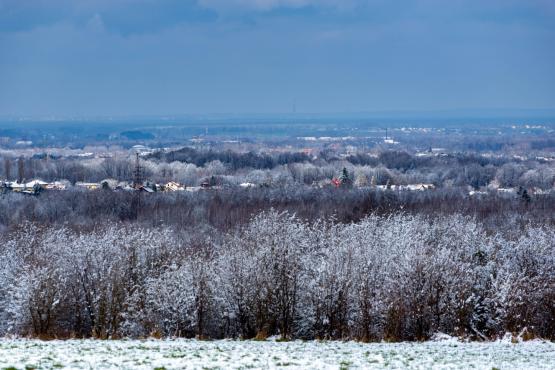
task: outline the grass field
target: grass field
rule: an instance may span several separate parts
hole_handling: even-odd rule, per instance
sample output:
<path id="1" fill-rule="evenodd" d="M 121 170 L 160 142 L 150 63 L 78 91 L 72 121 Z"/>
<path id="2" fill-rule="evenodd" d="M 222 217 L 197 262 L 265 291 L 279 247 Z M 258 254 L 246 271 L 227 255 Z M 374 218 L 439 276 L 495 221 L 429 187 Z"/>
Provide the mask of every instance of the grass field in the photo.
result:
<path id="1" fill-rule="evenodd" d="M 0 369 L 53 369 L 57 368 L 76 369 L 236 369 L 244 368 L 269 369 L 277 368 L 298 369 L 376 369 L 380 368 L 409 369 L 555 369 L 555 343 L 540 341 L 524 342 L 513 344 L 509 341 L 501 341 L 486 343 L 466 343 L 453 339 L 420 343 L 380 343 L 366 344 L 354 342 L 304 342 L 300 341 L 288 342 L 268 341 L 264 342 L 246 341 L 146 340 L 128 340 L 108 341 L 86 340 L 50 341 L 0 339 Z"/>

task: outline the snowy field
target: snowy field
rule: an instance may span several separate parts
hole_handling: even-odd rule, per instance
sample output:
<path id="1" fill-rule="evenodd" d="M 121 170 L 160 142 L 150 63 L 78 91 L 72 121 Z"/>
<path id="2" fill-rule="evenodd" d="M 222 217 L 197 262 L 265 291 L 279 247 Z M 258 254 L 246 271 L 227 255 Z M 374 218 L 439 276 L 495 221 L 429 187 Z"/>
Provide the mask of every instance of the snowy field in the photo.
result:
<path id="1" fill-rule="evenodd" d="M 349 368 L 368 369 L 386 368 L 409 369 L 555 369 L 555 343 L 535 341 L 512 344 L 509 340 L 489 343 L 466 343 L 450 340 L 436 342 L 391 344 L 383 343 L 367 344 L 352 342 L 277 342 L 273 341 L 259 342 L 250 341 L 138 340 L 107 341 L 87 340 L 52 341 L 24 340 L 6 340 L 0 340 L 0 369 L 52 369 L 56 368 L 77 369 L 198 369 L 241 368 L 270 369 L 277 368 L 300 369 L 345 369 Z"/>

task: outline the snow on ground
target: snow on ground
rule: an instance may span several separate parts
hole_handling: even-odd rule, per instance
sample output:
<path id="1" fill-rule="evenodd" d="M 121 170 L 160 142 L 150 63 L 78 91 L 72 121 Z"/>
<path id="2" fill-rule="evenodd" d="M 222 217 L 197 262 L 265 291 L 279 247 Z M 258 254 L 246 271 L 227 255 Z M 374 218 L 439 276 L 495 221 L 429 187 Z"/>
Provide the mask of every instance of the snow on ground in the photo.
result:
<path id="1" fill-rule="evenodd" d="M 297 341 L 291 342 L 268 341 L 264 342 L 223 340 L 219 341 L 176 340 L 128 340 L 110 341 L 88 340 L 50 341 L 2 339 L 0 343 L 0 369 L 10 368 L 23 369 L 51 369 L 55 368 L 78 369 L 216 369 L 260 368 L 265 369 L 283 368 L 294 369 L 345 369 L 349 368 L 368 369 L 388 368 L 397 369 L 527 369 L 555 369 L 555 343 L 540 341 L 523 342 L 515 344 L 505 341 L 485 343 L 473 343 L 459 342 L 453 339 L 420 343 L 377 343 Z"/>

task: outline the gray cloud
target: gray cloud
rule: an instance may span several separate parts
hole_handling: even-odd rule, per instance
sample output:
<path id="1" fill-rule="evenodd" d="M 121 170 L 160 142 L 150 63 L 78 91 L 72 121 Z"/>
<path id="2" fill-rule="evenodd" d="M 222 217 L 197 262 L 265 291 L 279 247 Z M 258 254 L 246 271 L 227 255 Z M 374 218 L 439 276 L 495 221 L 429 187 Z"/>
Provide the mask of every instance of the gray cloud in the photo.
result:
<path id="1" fill-rule="evenodd" d="M 182 23 L 191 22 L 208 22 L 213 21 L 218 17 L 214 10 L 201 6 L 194 0 L 92 0 L 82 1 L 60 0 L 0 0 L 0 32 L 17 32 L 31 30 L 37 27 L 49 26 L 61 22 L 71 23 L 77 25 L 86 25 L 90 18 L 97 15 L 101 17 L 107 29 L 124 35 L 153 32 Z"/>
<path id="2" fill-rule="evenodd" d="M 251 22 L 266 16 L 303 16 L 310 21 L 314 19 L 314 15 L 320 15 L 321 19 L 315 21 L 339 22 L 343 21 L 378 22 L 388 22 L 394 19 L 417 18 L 421 21 L 436 19 L 484 19 L 492 22 L 521 21 L 529 19 L 535 22 L 539 19 L 551 20 L 555 12 L 555 3 L 551 0 L 452 0 L 448 2 L 437 0 L 399 0 L 394 2 L 385 0 L 88 0 L 84 1 L 64 0 L 0 0 L 0 32 L 19 32 L 63 22 L 84 26 L 95 14 L 100 16 L 107 30 L 125 35 L 154 32 L 180 24 L 186 23 L 211 22 L 235 19 Z"/>
<path id="3" fill-rule="evenodd" d="M 300 8 L 309 6 L 314 7 L 330 7 L 342 9 L 349 8 L 361 1 L 353 0 L 199 0 L 199 4 L 203 6 L 221 11 L 240 10 L 245 10 L 266 11 L 281 8 Z"/>
<path id="4" fill-rule="evenodd" d="M 397 109 L 445 109 L 463 107 L 553 107 L 555 103 L 555 74 L 553 69 L 555 26 L 552 3 L 538 0 L 417 0 L 349 0 L 343 1 L 281 0 L 181 0 L 0 0 L 0 114 L 137 114 L 244 112 L 275 112 L 290 108 L 290 102 L 296 100 L 303 111 L 341 111 Z"/>

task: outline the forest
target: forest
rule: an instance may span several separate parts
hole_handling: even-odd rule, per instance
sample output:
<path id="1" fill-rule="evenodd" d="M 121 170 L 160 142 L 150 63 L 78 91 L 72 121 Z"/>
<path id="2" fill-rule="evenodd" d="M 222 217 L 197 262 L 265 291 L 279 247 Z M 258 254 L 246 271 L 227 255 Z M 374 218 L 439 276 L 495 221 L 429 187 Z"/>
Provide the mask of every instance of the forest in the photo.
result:
<path id="1" fill-rule="evenodd" d="M 264 146 L 258 150 L 243 151 L 187 146 L 175 149 L 158 149 L 138 156 L 116 150 L 112 156 L 18 156 L 2 153 L 0 209 L 0 335 L 44 338 L 234 338 L 263 340 L 267 338 L 378 341 L 422 341 L 441 333 L 473 340 L 495 340 L 509 332 L 521 337 L 555 339 L 555 169 L 549 150 L 526 156 L 501 152 L 492 153 L 377 149 L 349 151 L 337 146 L 305 151 Z M 39 189 L 31 194 L 16 192 L 14 186 L 32 179 L 61 182 L 64 190 Z M 100 184 L 96 191 L 76 186 L 82 181 Z M 162 185 L 171 181 L 182 185 L 181 191 L 170 191 Z M 145 186 L 153 192 L 138 191 Z"/>
<path id="2" fill-rule="evenodd" d="M 450 152 L 434 153 L 427 151 L 417 153 L 407 150 L 377 149 L 371 152 L 355 151 L 351 153 L 323 148 L 314 150 L 311 156 L 298 150 L 274 151 L 267 147 L 254 151 L 240 152 L 232 150 L 199 149 L 187 146 L 179 149 L 167 151 L 159 150 L 141 157 L 140 162 L 144 181 L 154 183 L 173 181 L 189 186 L 196 186 L 211 178 L 219 185 L 235 185 L 246 182 L 267 186 L 278 187 L 289 185 L 313 185 L 339 176 L 343 168 L 348 169 L 353 183 L 360 186 L 369 185 L 374 177 L 375 185 L 402 185 L 418 183 L 430 183 L 437 187 L 478 189 L 487 187 L 502 188 L 520 187 L 551 190 L 555 183 L 555 160 L 550 153 L 525 156 L 500 153 Z M 70 156 L 61 157 L 44 154 L 17 157 L 9 153 L 1 153 L 0 178 L 4 181 L 28 181 L 34 179 L 49 181 L 65 181 L 71 184 L 78 182 L 123 182 L 132 180 L 136 164 L 134 155 L 126 151 L 105 157 L 85 158 Z"/>

